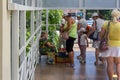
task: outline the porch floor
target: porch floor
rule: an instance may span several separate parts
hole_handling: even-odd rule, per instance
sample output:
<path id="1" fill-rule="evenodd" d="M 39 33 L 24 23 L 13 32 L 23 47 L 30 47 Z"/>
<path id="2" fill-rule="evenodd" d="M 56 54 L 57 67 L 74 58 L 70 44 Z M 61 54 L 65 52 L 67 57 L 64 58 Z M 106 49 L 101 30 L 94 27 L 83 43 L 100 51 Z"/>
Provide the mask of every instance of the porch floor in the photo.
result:
<path id="1" fill-rule="evenodd" d="M 75 61 L 75 65 L 74 69 L 70 67 L 64 63 L 57 63 L 54 65 L 47 65 L 45 62 L 46 59 L 45 56 L 43 56 L 41 61 L 38 65 L 35 72 L 35 80 L 108 80 L 107 75 L 106 69 L 106 65 L 98 64 L 100 65 L 96 66 L 94 64 L 95 58 L 94 53 L 94 49 L 90 47 L 90 48 L 87 49 L 86 58 L 86 63 L 85 65 L 81 64 L 80 63 L 78 59 L 76 58 L 79 54 L 79 48 L 75 46 L 74 48 L 75 52 L 74 61 Z"/>

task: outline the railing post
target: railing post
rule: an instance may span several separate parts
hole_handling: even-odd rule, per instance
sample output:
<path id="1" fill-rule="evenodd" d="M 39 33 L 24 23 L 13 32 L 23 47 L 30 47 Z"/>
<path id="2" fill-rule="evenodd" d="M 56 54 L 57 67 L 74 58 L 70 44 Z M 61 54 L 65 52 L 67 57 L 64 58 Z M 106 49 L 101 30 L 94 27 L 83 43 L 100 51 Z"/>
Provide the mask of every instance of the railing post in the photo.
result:
<path id="1" fill-rule="evenodd" d="M 13 11 L 12 14 L 12 80 L 19 80 L 19 11 Z"/>
<path id="2" fill-rule="evenodd" d="M 20 30 L 19 28 L 20 34 L 21 34 L 19 40 L 20 38 L 20 48 L 24 46 L 26 42 L 26 11 L 21 11 L 20 14 Z M 21 64 L 22 63 L 25 61 L 26 53 L 26 48 L 21 54 L 20 56 L 19 54 L 20 58 L 21 59 L 19 59 Z M 26 72 L 25 74 L 26 69 L 26 67 L 23 71 L 23 74 L 20 75 L 23 75 L 24 79 L 25 80 L 27 79 L 25 79 L 26 77 Z M 21 78 L 23 79 L 22 76 Z"/>
<path id="3" fill-rule="evenodd" d="M 31 27 L 31 36 L 34 32 L 34 11 L 31 11 L 31 25 L 30 23 Z M 31 43 L 31 47 L 34 43 L 34 39 L 32 39 Z"/>

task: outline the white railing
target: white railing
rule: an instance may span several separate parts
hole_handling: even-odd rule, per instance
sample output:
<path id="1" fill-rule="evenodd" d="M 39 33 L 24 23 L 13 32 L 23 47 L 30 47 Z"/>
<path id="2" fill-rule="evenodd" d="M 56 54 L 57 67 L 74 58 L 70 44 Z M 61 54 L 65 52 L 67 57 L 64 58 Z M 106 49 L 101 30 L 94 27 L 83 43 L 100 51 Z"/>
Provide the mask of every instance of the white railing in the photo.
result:
<path id="1" fill-rule="evenodd" d="M 13 2 L 9 3 L 8 4 L 8 10 L 11 11 L 12 15 L 11 13 L 11 23 L 12 21 L 11 26 L 12 30 L 11 37 L 12 42 L 11 44 L 12 48 L 11 52 L 12 50 L 12 79 L 10 80 L 34 80 L 34 74 L 36 66 L 38 62 L 39 56 L 39 39 L 41 32 L 41 13 L 42 9 L 39 5 L 39 2 L 41 5 L 40 1 L 41 2 L 40 0 L 18 0 L 21 1 L 26 1 L 24 2 L 20 2 L 25 4 L 11 3 Z M 29 11 L 30 11 L 30 34 L 31 34 L 28 40 L 26 40 L 26 30 L 27 32 L 26 25 L 26 12 Z M 29 44 L 30 44 L 30 45 L 29 49 L 30 48 L 29 52 L 26 51 L 26 49 Z M 28 2 L 30 1 L 32 2 L 31 5 L 28 5 Z M 35 17 L 36 19 L 36 24 L 34 23 L 35 21 Z"/>

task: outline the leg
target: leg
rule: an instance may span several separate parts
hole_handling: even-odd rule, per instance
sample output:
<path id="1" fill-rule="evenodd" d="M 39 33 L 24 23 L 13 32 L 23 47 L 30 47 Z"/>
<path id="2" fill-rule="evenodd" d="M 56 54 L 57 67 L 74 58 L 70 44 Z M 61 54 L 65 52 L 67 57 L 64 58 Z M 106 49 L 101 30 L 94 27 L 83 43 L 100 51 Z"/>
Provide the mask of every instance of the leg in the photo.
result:
<path id="1" fill-rule="evenodd" d="M 66 44 L 66 50 L 67 50 L 70 61 L 71 65 L 74 65 L 74 50 L 73 52 L 74 40 L 76 39 L 69 37 L 69 39 L 67 39 Z"/>
<path id="2" fill-rule="evenodd" d="M 99 55 L 99 41 L 93 41 L 93 46 L 95 49 L 95 59 L 96 57 L 95 65 L 99 64 L 98 63 Z"/>
<path id="3" fill-rule="evenodd" d="M 82 58 L 81 63 L 85 63 L 86 61 L 86 45 L 81 45 L 81 50 Z"/>
<path id="4" fill-rule="evenodd" d="M 99 55 L 99 49 L 97 47 L 95 50 L 95 59 L 96 57 L 95 65 L 99 64 L 98 63 Z"/>
<path id="5" fill-rule="evenodd" d="M 84 55 L 83 53 L 84 56 L 83 57 L 86 62 L 86 50 L 87 46 L 85 44 L 84 46 L 84 51 L 83 49 L 84 53 L 83 51 Z"/>
<path id="6" fill-rule="evenodd" d="M 109 80 L 113 80 L 114 68 L 114 61 L 113 57 L 108 57 L 107 60 L 107 71 L 109 79 Z"/>
<path id="7" fill-rule="evenodd" d="M 82 59 L 82 47 L 79 43 L 80 55 L 77 56 L 77 59 Z"/>
<path id="8" fill-rule="evenodd" d="M 117 58 L 116 56 L 115 61 L 116 67 L 116 71 L 118 79 L 116 80 L 120 80 L 120 58 Z"/>
<path id="9" fill-rule="evenodd" d="M 78 37 L 78 44 L 80 51 L 80 55 L 78 56 L 81 56 L 81 49 L 80 40 L 81 34 L 79 32 Z"/>
<path id="10" fill-rule="evenodd" d="M 68 53 L 68 54 L 71 64 L 74 64 L 74 52 L 72 51 Z"/>

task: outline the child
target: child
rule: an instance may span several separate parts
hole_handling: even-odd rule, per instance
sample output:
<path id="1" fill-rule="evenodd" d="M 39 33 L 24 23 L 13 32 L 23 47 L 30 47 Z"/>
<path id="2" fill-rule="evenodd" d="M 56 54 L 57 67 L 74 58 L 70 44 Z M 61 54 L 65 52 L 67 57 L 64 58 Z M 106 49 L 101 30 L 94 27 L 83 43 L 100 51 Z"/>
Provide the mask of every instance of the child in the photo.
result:
<path id="1" fill-rule="evenodd" d="M 80 46 L 81 50 L 80 48 L 81 51 L 81 55 L 80 53 L 81 56 L 80 59 L 80 63 L 84 63 L 82 64 L 86 63 L 86 49 L 88 46 L 88 41 L 87 36 L 85 30 L 85 28 L 81 28 L 80 30 L 81 30 L 80 34 L 81 32 L 80 43 L 81 48 Z"/>

